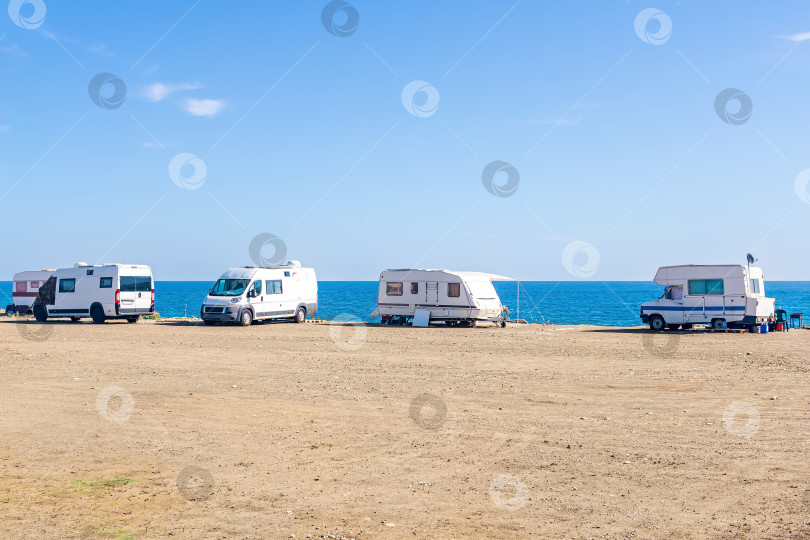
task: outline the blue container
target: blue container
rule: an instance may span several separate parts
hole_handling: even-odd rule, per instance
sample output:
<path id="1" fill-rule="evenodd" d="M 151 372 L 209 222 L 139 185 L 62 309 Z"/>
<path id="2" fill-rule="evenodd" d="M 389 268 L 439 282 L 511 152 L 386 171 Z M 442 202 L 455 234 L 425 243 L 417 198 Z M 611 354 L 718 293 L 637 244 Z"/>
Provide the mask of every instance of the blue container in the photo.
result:
<path id="1" fill-rule="evenodd" d="M 762 334 L 768 333 L 769 330 L 768 325 L 767 323 L 762 323 L 760 326 L 760 333 L 764 333 Z"/>

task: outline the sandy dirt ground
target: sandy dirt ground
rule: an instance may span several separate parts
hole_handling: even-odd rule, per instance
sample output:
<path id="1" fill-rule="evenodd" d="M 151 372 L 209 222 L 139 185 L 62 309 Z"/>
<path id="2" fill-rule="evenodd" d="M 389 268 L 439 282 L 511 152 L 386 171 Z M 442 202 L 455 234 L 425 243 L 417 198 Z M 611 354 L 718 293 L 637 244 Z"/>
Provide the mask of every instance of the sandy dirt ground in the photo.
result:
<path id="1" fill-rule="evenodd" d="M 692 332 L 651 335 L 646 329 L 528 326 L 465 328 L 353 327 L 321 323 L 210 327 L 177 322 L 35 323 L 3 318 L 0 322 L 0 523 L 5 538 L 411 538 L 810 538 L 810 330 L 765 335 Z"/>

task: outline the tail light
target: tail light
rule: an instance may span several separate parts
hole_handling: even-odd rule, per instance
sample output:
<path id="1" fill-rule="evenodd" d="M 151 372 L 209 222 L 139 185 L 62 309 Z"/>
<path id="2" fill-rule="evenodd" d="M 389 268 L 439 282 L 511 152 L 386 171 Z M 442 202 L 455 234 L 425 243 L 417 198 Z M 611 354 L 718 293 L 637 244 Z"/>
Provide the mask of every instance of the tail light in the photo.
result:
<path id="1" fill-rule="evenodd" d="M 640 306 L 640 314 L 643 314 L 643 306 Z"/>
<path id="2" fill-rule="evenodd" d="M 117 289 L 115 293 L 115 302 L 116 304 L 120 304 L 120 289 Z"/>
<path id="3" fill-rule="evenodd" d="M 155 299 L 155 293 L 154 289 L 151 289 L 151 303 L 153 303 L 154 305 Z"/>
<path id="4" fill-rule="evenodd" d="M 155 305 L 155 294 L 154 289 L 151 289 L 151 301 L 150 312 L 153 313 L 154 313 Z"/>

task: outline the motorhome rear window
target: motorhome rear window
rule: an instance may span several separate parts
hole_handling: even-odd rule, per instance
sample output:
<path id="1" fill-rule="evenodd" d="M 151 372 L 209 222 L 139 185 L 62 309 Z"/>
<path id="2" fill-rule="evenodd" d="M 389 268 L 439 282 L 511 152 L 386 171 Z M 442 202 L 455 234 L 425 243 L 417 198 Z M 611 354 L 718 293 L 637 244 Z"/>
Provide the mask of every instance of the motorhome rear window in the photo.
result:
<path id="1" fill-rule="evenodd" d="M 386 282 L 386 296 L 403 296 L 403 282 Z"/>
<path id="2" fill-rule="evenodd" d="M 760 281 L 760 279 L 751 279 L 750 281 L 752 293 L 756 294 L 760 294 L 761 290 Z"/>
<path id="3" fill-rule="evenodd" d="M 70 293 L 75 292 L 75 278 L 68 279 L 59 279 L 59 292 L 64 293 Z"/>
<path id="4" fill-rule="evenodd" d="M 152 287 L 151 278 L 150 276 L 120 276 L 120 288 L 121 292 L 151 292 Z"/>
<path id="5" fill-rule="evenodd" d="M 266 288 L 266 294 L 270 295 L 271 294 L 282 294 L 282 280 L 268 280 L 265 282 Z"/>
<path id="6" fill-rule="evenodd" d="M 27 292 L 27 282 L 21 281 L 17 281 L 19 282 L 15 282 L 15 292 Z"/>
<path id="7" fill-rule="evenodd" d="M 111 288 L 112 286 L 112 277 L 101 277 L 99 287 L 102 288 Z"/>
<path id="8" fill-rule="evenodd" d="M 712 279 L 708 280 L 689 280 L 689 295 L 720 295 L 724 294 L 724 284 L 722 279 Z"/>
<path id="9" fill-rule="evenodd" d="M 418 282 L 412 282 L 411 285 L 411 294 L 418 294 Z"/>
<path id="10" fill-rule="evenodd" d="M 448 297 L 459 297 L 460 295 L 460 283 L 448 283 Z"/>

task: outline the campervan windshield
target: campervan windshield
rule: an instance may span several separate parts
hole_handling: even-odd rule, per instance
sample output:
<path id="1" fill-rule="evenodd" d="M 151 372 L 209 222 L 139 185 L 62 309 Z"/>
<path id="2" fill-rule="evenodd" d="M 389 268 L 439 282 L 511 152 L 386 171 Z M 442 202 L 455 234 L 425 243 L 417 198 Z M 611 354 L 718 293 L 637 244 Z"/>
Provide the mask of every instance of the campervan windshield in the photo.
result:
<path id="1" fill-rule="evenodd" d="M 246 289 L 250 281 L 249 279 L 219 279 L 211 289 L 209 293 L 212 296 L 240 296 Z"/>

